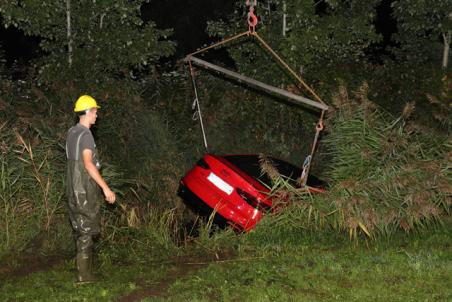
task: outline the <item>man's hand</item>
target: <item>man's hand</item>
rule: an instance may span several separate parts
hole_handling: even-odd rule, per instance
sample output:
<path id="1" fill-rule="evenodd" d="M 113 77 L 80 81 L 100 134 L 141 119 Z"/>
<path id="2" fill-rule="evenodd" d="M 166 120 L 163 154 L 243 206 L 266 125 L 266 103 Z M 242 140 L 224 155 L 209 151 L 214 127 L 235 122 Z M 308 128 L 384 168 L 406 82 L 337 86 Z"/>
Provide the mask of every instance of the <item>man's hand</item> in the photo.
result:
<path id="1" fill-rule="evenodd" d="M 105 196 L 105 200 L 110 204 L 111 204 L 115 203 L 116 197 L 115 193 L 108 188 L 107 188 L 103 190 L 103 192 Z"/>

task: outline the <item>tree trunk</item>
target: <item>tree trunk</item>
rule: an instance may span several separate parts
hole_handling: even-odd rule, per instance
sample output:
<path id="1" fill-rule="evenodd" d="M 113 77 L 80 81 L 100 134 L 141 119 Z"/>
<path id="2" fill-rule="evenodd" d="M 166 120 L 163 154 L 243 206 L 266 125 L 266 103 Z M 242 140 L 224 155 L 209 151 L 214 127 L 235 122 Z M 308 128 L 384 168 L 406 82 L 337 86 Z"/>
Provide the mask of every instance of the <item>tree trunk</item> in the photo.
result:
<path id="1" fill-rule="evenodd" d="M 73 54 L 73 41 L 71 29 L 71 5 L 70 0 L 66 0 L 66 7 L 67 27 L 67 33 L 68 53 L 68 62 L 69 66 L 72 66 Z"/>
<path id="2" fill-rule="evenodd" d="M 287 21 L 286 6 L 286 2 L 283 2 L 283 23 L 282 34 L 284 38 L 286 36 L 287 28 Z"/>
<path id="3" fill-rule="evenodd" d="M 444 45 L 443 52 L 442 68 L 445 70 L 446 70 L 448 66 L 448 62 L 450 49 L 451 36 L 451 32 L 450 31 L 446 33 L 442 33 Z"/>
<path id="4" fill-rule="evenodd" d="M 103 22 L 104 18 L 106 15 L 106 13 L 102 13 L 104 14 L 101 14 L 100 19 L 100 23 L 99 28 L 102 29 L 103 27 Z"/>

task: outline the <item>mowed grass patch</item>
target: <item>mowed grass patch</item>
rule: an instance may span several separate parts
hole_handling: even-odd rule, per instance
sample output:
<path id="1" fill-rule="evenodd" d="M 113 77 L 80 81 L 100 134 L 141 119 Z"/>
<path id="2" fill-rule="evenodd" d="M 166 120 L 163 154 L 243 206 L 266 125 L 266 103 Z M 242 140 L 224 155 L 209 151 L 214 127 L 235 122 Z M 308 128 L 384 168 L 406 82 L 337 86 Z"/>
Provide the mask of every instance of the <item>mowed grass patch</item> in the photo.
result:
<path id="1" fill-rule="evenodd" d="M 394 238 L 390 241 L 369 247 L 363 245 L 353 246 L 343 243 L 332 245 L 315 244 L 287 247 L 277 251 L 254 251 L 237 259 L 209 264 L 208 268 L 174 283 L 169 290 L 168 298 L 149 298 L 145 301 L 452 301 L 452 258 L 450 228 L 437 231 L 433 234 Z"/>

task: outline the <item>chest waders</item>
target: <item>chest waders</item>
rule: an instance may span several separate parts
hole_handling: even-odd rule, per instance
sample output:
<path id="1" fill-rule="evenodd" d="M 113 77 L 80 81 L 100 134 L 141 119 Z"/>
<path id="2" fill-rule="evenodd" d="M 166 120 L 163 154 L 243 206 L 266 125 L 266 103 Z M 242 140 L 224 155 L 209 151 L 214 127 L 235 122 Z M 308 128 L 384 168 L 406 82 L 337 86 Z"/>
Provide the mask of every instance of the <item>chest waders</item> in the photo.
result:
<path id="1" fill-rule="evenodd" d="M 76 261 L 78 273 L 78 282 L 92 282 L 94 279 L 91 273 L 92 264 L 93 242 L 93 236 L 100 234 L 100 217 L 99 213 L 100 207 L 101 193 L 100 188 L 94 180 L 90 177 L 85 168 L 81 157 L 79 144 L 81 137 L 88 132 L 83 130 L 77 138 L 75 160 L 67 158 L 67 192 L 70 221 L 76 236 L 76 244 L 77 252 Z"/>

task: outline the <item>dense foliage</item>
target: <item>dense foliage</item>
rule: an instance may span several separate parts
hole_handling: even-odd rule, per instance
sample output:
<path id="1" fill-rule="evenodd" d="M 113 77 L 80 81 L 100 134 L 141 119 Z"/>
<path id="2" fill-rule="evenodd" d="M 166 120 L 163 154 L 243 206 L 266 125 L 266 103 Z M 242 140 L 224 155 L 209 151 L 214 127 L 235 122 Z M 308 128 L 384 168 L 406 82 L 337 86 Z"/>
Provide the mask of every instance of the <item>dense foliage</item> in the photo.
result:
<path id="1" fill-rule="evenodd" d="M 394 39 L 398 46 L 392 50 L 402 61 L 407 61 L 413 69 L 416 64 L 434 64 L 438 69 L 441 65 L 443 69 L 447 69 L 452 30 L 452 14 L 450 1 L 445 0 L 432 2 L 424 0 L 410 1 L 402 0 L 392 2 L 393 11 L 393 15 L 398 21 L 398 31 Z"/>
<path id="2" fill-rule="evenodd" d="M 42 1 L 28 0 L 26 1 L 0 1 L 0 12 L 3 17 L 5 26 L 14 26 L 22 30 L 28 35 L 38 36 L 41 40 L 40 47 L 45 54 L 37 63 L 37 76 L 41 82 L 56 84 L 56 83 L 75 82 L 83 88 L 89 88 L 91 92 L 99 85 L 103 84 L 105 80 L 114 76 L 120 76 L 124 78 L 130 78 L 134 69 L 153 68 L 156 61 L 161 57 L 171 55 L 174 50 L 174 42 L 168 40 L 172 30 L 158 30 L 152 21 L 144 23 L 140 17 L 140 7 L 144 1 L 70 1 Z"/>

